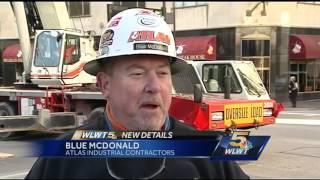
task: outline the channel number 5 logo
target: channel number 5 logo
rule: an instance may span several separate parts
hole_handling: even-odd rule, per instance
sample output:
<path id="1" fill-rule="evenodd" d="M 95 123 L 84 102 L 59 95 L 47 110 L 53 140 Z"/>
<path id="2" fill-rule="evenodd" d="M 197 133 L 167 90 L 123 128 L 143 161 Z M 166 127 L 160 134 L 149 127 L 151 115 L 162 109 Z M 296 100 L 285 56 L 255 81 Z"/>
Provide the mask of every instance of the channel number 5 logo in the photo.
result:
<path id="1" fill-rule="evenodd" d="M 247 136 L 248 137 L 250 132 L 248 131 L 234 131 L 229 143 L 230 146 L 235 147 L 242 149 L 248 150 L 252 148 L 253 147 L 251 142 L 247 140 Z"/>

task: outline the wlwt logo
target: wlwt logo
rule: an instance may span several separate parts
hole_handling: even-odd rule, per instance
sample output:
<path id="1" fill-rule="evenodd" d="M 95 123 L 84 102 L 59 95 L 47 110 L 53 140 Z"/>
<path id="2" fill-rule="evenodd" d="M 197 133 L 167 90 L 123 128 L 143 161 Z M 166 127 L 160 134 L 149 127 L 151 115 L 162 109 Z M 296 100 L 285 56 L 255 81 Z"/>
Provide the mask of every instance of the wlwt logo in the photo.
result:
<path id="1" fill-rule="evenodd" d="M 270 136 L 249 136 L 250 131 L 234 131 L 232 135 L 233 136 L 223 136 L 212 154 L 211 159 L 218 160 L 257 160 L 262 152 L 267 143 L 270 138 Z"/>
<path id="2" fill-rule="evenodd" d="M 238 132 L 234 132 L 230 140 L 228 148 L 225 149 L 225 155 L 247 155 L 249 150 L 253 148 L 253 147 L 252 143 L 246 138 L 248 137 L 250 132 L 248 131 L 236 131 Z"/>

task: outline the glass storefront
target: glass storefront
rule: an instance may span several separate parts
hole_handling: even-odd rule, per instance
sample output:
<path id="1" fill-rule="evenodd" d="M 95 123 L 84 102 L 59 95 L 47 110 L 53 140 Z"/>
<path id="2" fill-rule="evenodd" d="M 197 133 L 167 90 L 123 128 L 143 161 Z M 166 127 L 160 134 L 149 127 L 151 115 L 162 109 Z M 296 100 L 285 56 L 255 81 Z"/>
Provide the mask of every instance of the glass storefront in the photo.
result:
<path id="1" fill-rule="evenodd" d="M 290 60 L 290 76 L 295 76 L 299 85 L 299 92 L 313 92 L 320 91 L 320 59 L 318 60 Z"/>

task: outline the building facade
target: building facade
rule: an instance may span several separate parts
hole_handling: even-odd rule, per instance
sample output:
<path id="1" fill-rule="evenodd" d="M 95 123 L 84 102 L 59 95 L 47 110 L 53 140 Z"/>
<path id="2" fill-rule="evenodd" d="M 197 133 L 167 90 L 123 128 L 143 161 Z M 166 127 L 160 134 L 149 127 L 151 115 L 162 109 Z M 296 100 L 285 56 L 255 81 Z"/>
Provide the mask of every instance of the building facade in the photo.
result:
<path id="1" fill-rule="evenodd" d="M 320 82 L 320 19 L 316 18 L 319 14 L 320 10 L 320 6 L 319 2 L 205 2 L 175 2 L 175 34 L 177 38 L 190 37 L 208 36 L 211 35 L 216 37 L 216 59 L 223 60 L 248 60 L 253 61 L 264 84 L 271 96 L 281 102 L 288 101 L 288 82 L 289 76 L 295 76 L 299 84 L 299 99 L 311 99 L 320 98 L 320 92 L 319 88 Z"/>

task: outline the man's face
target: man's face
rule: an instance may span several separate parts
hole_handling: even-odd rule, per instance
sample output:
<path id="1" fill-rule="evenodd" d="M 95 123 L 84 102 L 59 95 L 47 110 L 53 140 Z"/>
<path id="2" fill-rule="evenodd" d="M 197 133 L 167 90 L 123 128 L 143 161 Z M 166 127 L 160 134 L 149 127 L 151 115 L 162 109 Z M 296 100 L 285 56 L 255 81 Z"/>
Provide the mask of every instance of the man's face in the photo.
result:
<path id="1" fill-rule="evenodd" d="M 114 62 L 112 74 L 100 73 L 96 76 L 102 92 L 106 98 L 113 114 L 120 122 L 123 125 L 130 130 L 160 130 L 163 125 L 171 103 L 171 98 L 172 82 L 169 62 L 167 57 L 152 55 L 136 55 L 132 56 L 124 56 Z"/>

